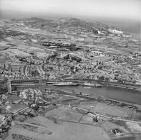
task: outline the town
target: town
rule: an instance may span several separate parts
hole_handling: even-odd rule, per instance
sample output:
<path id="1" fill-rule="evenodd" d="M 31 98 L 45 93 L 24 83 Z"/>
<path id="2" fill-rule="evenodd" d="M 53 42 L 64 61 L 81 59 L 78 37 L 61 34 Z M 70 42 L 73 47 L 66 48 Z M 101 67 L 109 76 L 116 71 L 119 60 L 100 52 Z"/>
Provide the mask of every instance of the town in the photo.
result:
<path id="1" fill-rule="evenodd" d="M 141 42 L 135 39 L 129 34 L 116 27 L 111 27 L 101 23 L 90 23 L 76 18 L 44 19 L 34 18 L 6 20 L 6 19 L 0 20 L 0 82 L 1 88 L 0 93 L 0 138 L 7 140 L 36 140 L 57 139 L 62 139 L 60 132 L 65 140 L 71 135 L 67 132 L 67 137 L 62 130 L 63 129 L 70 131 L 70 126 L 74 129 L 72 133 L 86 129 L 80 139 L 85 140 L 87 135 L 95 136 L 95 140 L 105 140 L 126 138 L 129 139 L 141 139 L 141 106 L 140 102 L 141 90 Z M 110 93 L 117 89 L 116 97 Z M 125 93 L 121 97 L 117 97 L 121 92 Z M 123 96 L 127 96 L 131 101 L 127 101 Z M 135 104 L 135 95 L 139 101 Z M 106 94 L 102 90 L 104 89 L 108 90 Z M 98 94 L 103 92 L 103 94 Z"/>

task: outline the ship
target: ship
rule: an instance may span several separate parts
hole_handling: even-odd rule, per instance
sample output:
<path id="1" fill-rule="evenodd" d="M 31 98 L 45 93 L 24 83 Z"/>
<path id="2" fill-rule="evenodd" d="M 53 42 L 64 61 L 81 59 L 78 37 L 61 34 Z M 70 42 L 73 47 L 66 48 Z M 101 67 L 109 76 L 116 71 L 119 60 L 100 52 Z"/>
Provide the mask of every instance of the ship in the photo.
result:
<path id="1" fill-rule="evenodd" d="M 102 85 L 97 83 L 90 83 L 87 82 L 83 83 L 83 86 L 94 87 L 98 87 L 98 88 L 102 87 Z"/>
<path id="2" fill-rule="evenodd" d="M 78 83 L 68 82 L 57 82 L 52 84 L 55 86 L 78 86 L 79 84 Z"/>

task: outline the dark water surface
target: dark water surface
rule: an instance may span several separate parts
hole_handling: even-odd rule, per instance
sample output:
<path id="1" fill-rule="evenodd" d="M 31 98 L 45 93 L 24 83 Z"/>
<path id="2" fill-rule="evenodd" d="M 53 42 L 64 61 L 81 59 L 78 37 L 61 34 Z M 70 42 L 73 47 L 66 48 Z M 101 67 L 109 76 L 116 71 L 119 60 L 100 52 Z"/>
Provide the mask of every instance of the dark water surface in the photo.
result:
<path id="1" fill-rule="evenodd" d="M 116 100 L 123 101 L 131 103 L 140 104 L 141 106 L 141 93 L 137 92 L 136 92 L 129 90 L 114 88 L 103 88 L 105 87 L 101 88 L 87 88 L 80 86 L 76 87 L 72 86 L 60 86 L 62 87 L 57 87 L 60 89 L 66 91 L 72 92 L 72 91 L 85 93 L 95 97 L 99 97 L 102 96 L 106 98 L 111 98 Z"/>

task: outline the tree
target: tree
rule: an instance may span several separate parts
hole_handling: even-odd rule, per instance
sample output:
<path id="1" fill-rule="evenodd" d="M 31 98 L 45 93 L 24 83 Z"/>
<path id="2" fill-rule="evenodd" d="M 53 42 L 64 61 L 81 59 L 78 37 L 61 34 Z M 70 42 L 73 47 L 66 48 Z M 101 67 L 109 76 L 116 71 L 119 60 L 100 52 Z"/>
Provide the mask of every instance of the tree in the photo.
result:
<path id="1" fill-rule="evenodd" d="M 0 94 L 4 94 L 8 92 L 7 85 L 7 79 L 5 78 L 4 80 L 0 82 Z"/>

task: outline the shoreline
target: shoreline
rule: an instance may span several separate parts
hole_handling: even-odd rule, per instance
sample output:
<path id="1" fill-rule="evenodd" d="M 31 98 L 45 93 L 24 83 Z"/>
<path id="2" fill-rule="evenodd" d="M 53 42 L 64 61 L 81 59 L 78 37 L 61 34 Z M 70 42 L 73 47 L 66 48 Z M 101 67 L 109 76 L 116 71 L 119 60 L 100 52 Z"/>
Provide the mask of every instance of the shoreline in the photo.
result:
<path id="1" fill-rule="evenodd" d="M 139 94 L 141 91 L 141 85 L 127 84 L 122 84 L 114 82 L 109 82 L 94 80 L 83 80 L 85 81 L 72 79 L 71 80 L 67 80 L 61 81 L 52 82 L 52 84 L 54 84 L 56 86 L 82 86 L 87 87 L 100 88 L 104 87 L 111 88 L 123 89 L 128 90 L 135 92 L 138 92 L 133 94 Z M 85 84 L 86 83 L 88 84 Z"/>
<path id="2" fill-rule="evenodd" d="M 26 83 L 24 84 L 29 83 L 27 84 L 31 83 L 34 84 L 32 85 L 37 84 L 41 82 L 44 83 L 47 85 L 52 85 L 60 87 L 63 86 L 80 86 L 89 87 L 96 88 L 100 88 L 104 87 L 109 88 L 122 89 L 132 91 L 135 93 L 133 94 L 140 94 L 141 90 L 141 85 L 137 85 L 132 83 L 130 84 L 123 83 L 125 84 L 114 82 L 110 82 L 95 80 L 86 79 L 82 80 L 78 79 L 72 79 L 56 80 L 50 80 L 44 79 L 41 81 L 39 80 L 41 79 L 28 79 L 24 80 L 11 80 L 11 84 L 12 83 L 16 86 L 17 83 L 21 83 L 19 84 Z"/>
<path id="3" fill-rule="evenodd" d="M 112 98 L 108 98 L 103 96 L 97 97 L 99 98 L 88 96 L 90 95 L 85 95 L 85 93 L 83 94 L 84 93 L 80 94 L 77 93 L 73 94 L 72 93 L 72 92 L 64 90 L 58 90 L 61 91 L 57 94 L 64 94 L 73 96 L 86 99 L 91 100 L 92 100 L 105 103 L 108 104 L 113 104 L 117 106 L 124 107 L 125 106 L 130 108 L 139 109 L 140 111 L 140 104 L 137 104 L 133 102 L 128 102 L 123 100 L 119 100 Z"/>

